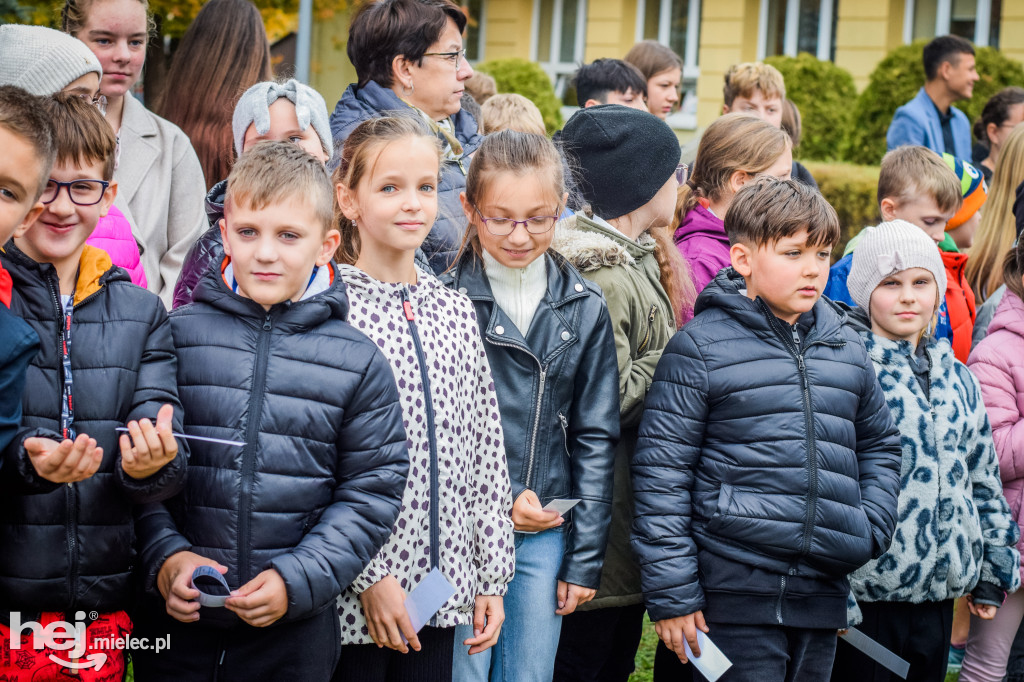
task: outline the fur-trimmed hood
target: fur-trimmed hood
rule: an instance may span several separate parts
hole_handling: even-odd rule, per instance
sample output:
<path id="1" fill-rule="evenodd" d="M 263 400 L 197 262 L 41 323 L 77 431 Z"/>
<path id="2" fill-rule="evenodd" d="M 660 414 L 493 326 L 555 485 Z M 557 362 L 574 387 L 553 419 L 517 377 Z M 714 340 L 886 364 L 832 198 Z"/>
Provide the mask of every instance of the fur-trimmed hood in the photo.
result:
<path id="1" fill-rule="evenodd" d="M 574 215 L 559 222 L 556 226 L 552 247 L 561 254 L 581 272 L 591 272 L 605 266 L 634 265 L 645 256 L 654 252 L 655 240 L 645 232 L 635 241 L 582 216 Z"/>

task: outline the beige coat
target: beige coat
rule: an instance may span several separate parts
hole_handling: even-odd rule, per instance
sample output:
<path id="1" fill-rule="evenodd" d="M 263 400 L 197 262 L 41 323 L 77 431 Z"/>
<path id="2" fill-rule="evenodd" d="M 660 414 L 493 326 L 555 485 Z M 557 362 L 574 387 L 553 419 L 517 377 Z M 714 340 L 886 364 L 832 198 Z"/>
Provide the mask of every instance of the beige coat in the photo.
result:
<path id="1" fill-rule="evenodd" d="M 148 289 L 160 296 L 166 306 L 170 307 L 175 283 L 188 249 L 208 227 L 204 206 L 206 190 L 202 168 L 187 136 L 176 126 L 149 111 L 134 97 L 126 95 L 120 133 L 120 161 L 113 177 L 118 183 L 117 205 L 128 218 L 140 247 L 142 264 L 148 281 Z"/>

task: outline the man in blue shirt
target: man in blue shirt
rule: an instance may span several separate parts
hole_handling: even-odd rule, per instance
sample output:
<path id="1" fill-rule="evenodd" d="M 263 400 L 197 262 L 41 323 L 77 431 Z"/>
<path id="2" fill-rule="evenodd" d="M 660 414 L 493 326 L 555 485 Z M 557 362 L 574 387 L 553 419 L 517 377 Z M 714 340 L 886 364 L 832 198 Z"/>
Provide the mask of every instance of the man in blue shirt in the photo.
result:
<path id="1" fill-rule="evenodd" d="M 887 133 L 887 151 L 903 145 L 923 145 L 939 154 L 950 153 L 962 162 L 971 162 L 971 141 L 970 124 L 965 114 L 951 105 L 956 101 L 970 99 L 975 82 L 980 78 L 975 67 L 974 48 L 968 40 L 958 36 L 947 35 L 935 38 L 924 48 L 923 59 L 926 82 L 915 97 L 896 111 Z"/>

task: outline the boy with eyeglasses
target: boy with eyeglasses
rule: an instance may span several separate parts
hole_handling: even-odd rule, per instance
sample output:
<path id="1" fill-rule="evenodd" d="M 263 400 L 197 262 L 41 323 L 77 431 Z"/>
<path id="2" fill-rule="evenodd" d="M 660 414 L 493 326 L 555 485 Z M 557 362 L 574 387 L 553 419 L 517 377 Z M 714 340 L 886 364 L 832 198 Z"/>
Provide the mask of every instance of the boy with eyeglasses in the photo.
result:
<path id="1" fill-rule="evenodd" d="M 33 222 L 22 222 L 0 256 L 13 281 L 10 311 L 26 320 L 42 342 L 27 371 L 20 430 L 4 451 L 0 480 L 0 647 L 12 655 L 0 659 L 0 678 L 22 681 L 56 665 L 87 680 L 123 678 L 126 659 L 117 643 L 132 630 L 126 611 L 132 592 L 131 570 L 135 561 L 133 515 L 134 505 L 166 499 L 182 489 L 188 453 L 172 434 L 183 424 L 176 382 L 176 361 L 167 313 L 157 296 L 131 283 L 127 272 L 112 265 L 108 253 L 85 244 L 100 218 L 106 214 L 118 190 L 112 178 L 116 142 L 111 129 L 97 109 L 74 95 L 59 94 L 38 100 L 44 116 L 53 123 L 57 157 L 40 198 L 44 208 Z M 80 623 L 85 632 L 69 634 L 73 647 L 38 634 L 41 629 L 69 632 Z"/>

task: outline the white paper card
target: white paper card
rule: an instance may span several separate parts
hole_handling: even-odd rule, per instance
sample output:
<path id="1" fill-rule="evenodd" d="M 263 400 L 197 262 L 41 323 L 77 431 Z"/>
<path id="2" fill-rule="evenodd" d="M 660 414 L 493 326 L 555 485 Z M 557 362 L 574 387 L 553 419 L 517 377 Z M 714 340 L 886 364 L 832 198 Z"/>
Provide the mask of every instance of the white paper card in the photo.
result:
<path id="1" fill-rule="evenodd" d="M 434 568 L 407 596 L 404 604 L 414 630 L 418 632 L 434 615 L 456 591 L 438 568 Z"/>
<path id="2" fill-rule="evenodd" d="M 560 515 L 564 515 L 581 501 L 580 499 L 556 499 L 551 501 L 543 507 L 544 510 L 549 511 L 557 511 Z"/>
<path id="3" fill-rule="evenodd" d="M 694 657 L 688 643 L 684 638 L 685 651 L 688 659 L 709 682 L 714 682 L 731 667 L 732 663 L 708 637 L 704 632 L 698 629 L 696 633 L 701 653 L 701 657 Z"/>

